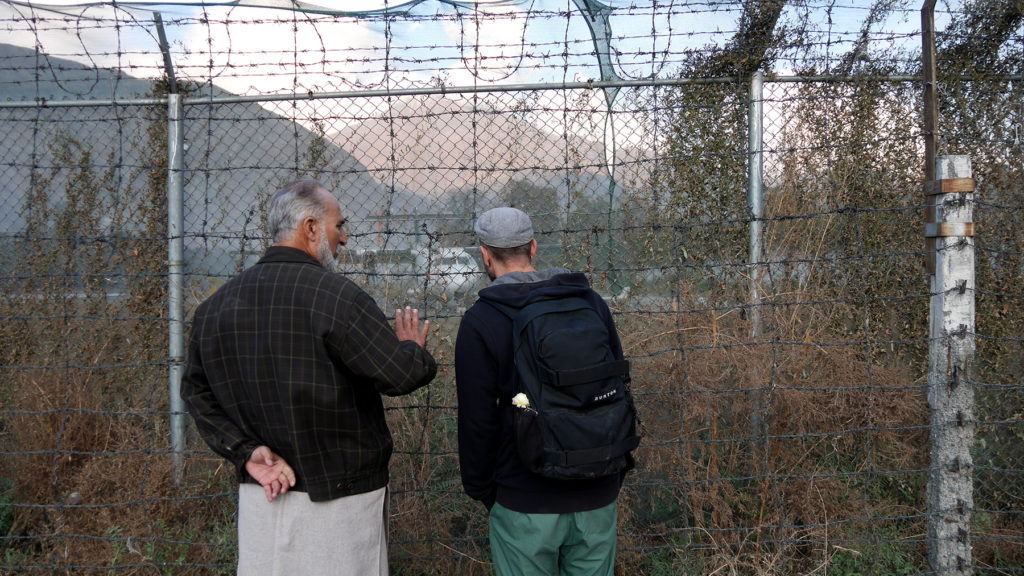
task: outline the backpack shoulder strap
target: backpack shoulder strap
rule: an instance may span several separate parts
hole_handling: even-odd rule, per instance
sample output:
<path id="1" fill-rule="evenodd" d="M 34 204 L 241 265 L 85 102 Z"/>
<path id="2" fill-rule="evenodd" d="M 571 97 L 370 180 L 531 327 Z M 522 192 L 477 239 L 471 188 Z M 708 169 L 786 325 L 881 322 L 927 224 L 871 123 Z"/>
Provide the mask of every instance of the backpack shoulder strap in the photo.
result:
<path id="1" fill-rule="evenodd" d="M 531 303 L 522 308 L 520 312 L 513 317 L 514 325 L 514 333 L 519 334 L 525 326 L 535 318 L 548 313 L 567 312 L 586 309 L 593 309 L 593 307 L 583 299 L 578 297 L 566 297 L 557 299 L 543 300 Z"/>
<path id="2" fill-rule="evenodd" d="M 581 298 L 570 295 L 570 297 L 543 300 L 532 302 L 521 308 L 517 308 L 494 301 L 481 299 L 480 301 L 494 308 L 513 321 L 514 334 L 519 334 L 528 323 L 538 316 L 553 312 L 567 312 L 584 309 L 594 309 L 591 305 Z"/>

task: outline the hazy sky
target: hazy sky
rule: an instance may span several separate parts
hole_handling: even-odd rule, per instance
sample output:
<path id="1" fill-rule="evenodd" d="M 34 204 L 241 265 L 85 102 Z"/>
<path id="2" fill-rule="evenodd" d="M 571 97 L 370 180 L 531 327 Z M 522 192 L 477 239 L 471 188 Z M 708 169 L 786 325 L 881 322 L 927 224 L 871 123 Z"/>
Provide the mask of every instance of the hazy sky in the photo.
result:
<path id="1" fill-rule="evenodd" d="M 572 0 L 480 1 L 477 10 L 458 8 L 438 0 L 427 0 L 394 17 L 343 17 L 277 9 L 168 2 L 127 5 L 83 5 L 67 0 L 46 0 L 45 6 L 63 6 L 60 12 L 38 8 L 44 3 L 28 4 L 0 3 L 0 35 L 3 41 L 27 47 L 39 46 L 47 54 L 125 71 L 134 76 L 153 77 L 162 69 L 152 11 L 161 12 L 178 76 L 212 83 L 239 94 L 259 94 L 404 87 L 443 83 L 450 86 L 586 80 L 600 77 L 589 28 Z M 681 51 L 727 42 L 738 25 L 739 3 L 720 0 L 662 1 L 610 1 L 613 56 L 617 74 L 627 79 L 670 74 Z M 784 18 L 794 22 L 803 17 L 830 42 L 829 50 L 845 51 L 870 13 L 868 0 L 810 0 L 788 10 Z M 919 32 L 919 6 L 895 0 L 903 8 L 874 27 L 882 44 L 920 41 L 908 36 Z M 310 8 L 375 10 L 384 6 L 383 0 L 322 0 Z"/>

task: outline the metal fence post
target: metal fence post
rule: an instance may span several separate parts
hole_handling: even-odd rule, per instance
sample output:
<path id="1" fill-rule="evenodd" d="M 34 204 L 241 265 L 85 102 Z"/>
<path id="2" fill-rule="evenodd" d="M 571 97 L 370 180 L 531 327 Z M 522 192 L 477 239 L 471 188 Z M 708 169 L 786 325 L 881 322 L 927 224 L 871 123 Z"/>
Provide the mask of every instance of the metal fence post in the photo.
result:
<path id="1" fill-rule="evenodd" d="M 182 96 L 178 94 L 168 94 L 168 230 L 169 250 L 168 273 L 169 329 L 169 359 L 170 365 L 169 378 L 170 430 L 173 458 L 172 477 L 175 484 L 180 483 L 183 477 L 184 461 L 185 414 L 180 387 L 184 366 L 184 308 L 183 304 L 184 278 L 183 204 L 184 166 L 184 137 Z"/>
<path id="2" fill-rule="evenodd" d="M 763 74 L 759 71 L 755 71 L 751 80 L 748 117 L 748 203 L 750 211 L 749 240 L 749 288 L 751 328 L 751 337 L 756 340 L 762 335 L 760 315 L 760 277 L 762 254 L 763 182 Z"/>
<path id="3" fill-rule="evenodd" d="M 970 530 L 973 507 L 973 463 L 971 453 L 974 433 L 973 392 L 969 377 L 975 349 L 975 255 L 973 219 L 974 186 L 970 158 L 966 156 L 943 156 L 936 159 L 936 180 L 925 182 L 926 205 L 931 214 L 926 225 L 926 237 L 935 240 L 935 274 L 931 276 L 929 338 L 928 399 L 931 415 L 930 433 L 931 445 L 927 498 L 927 535 L 929 564 L 935 574 L 942 576 L 959 576 L 973 573 Z"/>
<path id="4" fill-rule="evenodd" d="M 935 180 L 936 157 L 938 145 L 938 111 L 936 93 L 936 49 L 934 33 L 934 9 L 936 0 L 925 0 L 921 12 L 922 22 L 921 26 L 922 32 L 923 127 L 922 135 L 924 140 L 924 171 L 925 181 Z M 929 275 L 935 274 L 935 238 L 925 238 L 926 261 L 926 269 Z M 926 218 L 933 223 L 934 210 L 926 208 Z"/>
<path id="5" fill-rule="evenodd" d="M 762 337 L 760 309 L 760 276 L 762 261 L 763 173 L 763 75 L 761 71 L 755 71 L 751 79 L 748 108 L 748 204 L 750 217 L 748 266 L 749 282 L 749 314 L 751 325 L 750 334 L 753 345 Z M 762 392 L 754 392 L 750 417 L 752 426 L 752 450 L 764 441 L 766 432 L 765 420 L 762 414 L 763 407 Z"/>

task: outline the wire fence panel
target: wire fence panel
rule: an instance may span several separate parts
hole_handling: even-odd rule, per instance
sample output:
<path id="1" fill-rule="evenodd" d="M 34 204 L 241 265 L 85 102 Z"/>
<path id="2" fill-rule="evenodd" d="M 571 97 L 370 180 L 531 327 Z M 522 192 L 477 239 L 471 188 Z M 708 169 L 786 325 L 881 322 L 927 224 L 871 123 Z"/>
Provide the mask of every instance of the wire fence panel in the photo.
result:
<path id="1" fill-rule="evenodd" d="M 303 175 L 317 178 L 339 198 L 349 225 L 337 271 L 359 283 L 386 312 L 411 304 L 433 322 L 428 344 L 441 369 L 430 387 L 385 402 L 396 449 L 392 462 L 389 555 L 396 574 L 491 574 L 486 511 L 462 493 L 457 452 L 453 349 L 460 317 L 487 283 L 472 229 L 476 217 L 491 207 L 510 204 L 530 212 L 540 246 L 535 264 L 583 270 L 612 308 L 631 366 L 644 437 L 620 498 L 616 574 L 936 574 L 928 559 L 930 413 L 927 383 L 930 289 L 926 258 L 918 31 L 893 22 L 918 16 L 918 8 L 885 3 L 634 3 L 606 14 L 588 2 L 538 3 L 513 13 L 453 7 L 342 14 L 192 11 L 164 15 L 177 79 L 163 74 L 148 14 L 118 7 L 77 19 L 34 8 L 36 48 L 0 48 L 0 359 L 0 573 L 232 574 L 236 558 L 234 471 L 188 428 L 180 483 L 175 471 L 167 377 L 178 360 L 169 352 L 168 181 L 168 91 L 183 93 L 185 314 L 266 250 L 265 201 L 283 184 Z M 975 180 L 977 348 L 970 371 L 954 383 L 974 389 L 974 446 L 963 468 L 975 482 L 970 530 L 962 536 L 976 574 L 1020 574 L 1024 565 L 1024 391 L 1024 228 L 1024 170 L 1021 15 L 980 0 L 941 13 L 939 154 L 970 156 Z M 761 150 L 750 150 L 751 74 L 764 71 Z M 26 4 L 6 2 L 4 24 L 24 47 Z M 80 37 L 69 54 L 44 33 L 64 30 Z M 91 50 L 92 35 L 113 31 L 123 45 Z M 751 187 L 751 159 L 763 157 L 763 177 Z M 459 31 L 442 43 L 428 34 L 432 26 Z M 985 22 L 996 45 L 974 43 Z M 518 25 L 518 41 L 493 31 Z M 749 202 L 755 192 L 764 200 L 760 215 Z M 359 44 L 355 29 L 380 41 Z"/>

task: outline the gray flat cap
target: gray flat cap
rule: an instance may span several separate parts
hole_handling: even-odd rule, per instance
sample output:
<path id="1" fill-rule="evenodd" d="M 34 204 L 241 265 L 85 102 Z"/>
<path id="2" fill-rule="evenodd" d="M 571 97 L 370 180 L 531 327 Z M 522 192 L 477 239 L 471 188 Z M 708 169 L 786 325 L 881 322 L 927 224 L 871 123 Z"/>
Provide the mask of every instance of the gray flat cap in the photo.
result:
<path id="1" fill-rule="evenodd" d="M 474 230 L 481 244 L 497 248 L 509 248 L 521 246 L 530 242 L 534 235 L 531 221 L 528 215 L 520 210 L 509 207 L 499 207 L 484 212 L 475 223 Z"/>

